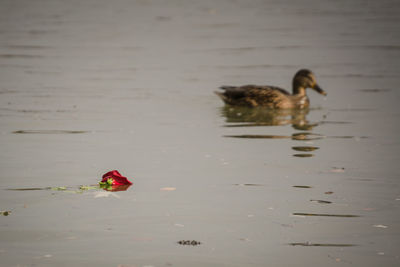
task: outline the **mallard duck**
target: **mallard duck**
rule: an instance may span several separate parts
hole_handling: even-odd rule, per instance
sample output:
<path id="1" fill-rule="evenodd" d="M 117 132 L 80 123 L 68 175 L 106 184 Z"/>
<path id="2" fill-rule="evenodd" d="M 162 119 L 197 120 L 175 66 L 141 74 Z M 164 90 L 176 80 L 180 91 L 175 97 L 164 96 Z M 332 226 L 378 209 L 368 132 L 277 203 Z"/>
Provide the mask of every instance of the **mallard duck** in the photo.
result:
<path id="1" fill-rule="evenodd" d="M 323 95 L 327 95 L 326 92 L 321 89 L 316 82 L 314 74 L 310 70 L 304 69 L 300 69 L 295 75 L 293 79 L 293 94 L 291 94 L 282 88 L 271 86 L 246 85 L 237 87 L 235 86 L 223 86 L 219 87 L 226 92 L 215 92 L 226 104 L 238 106 L 248 106 L 252 107 L 261 106 L 273 109 L 301 109 L 309 107 L 309 100 L 306 94 L 306 89 L 311 88 Z"/>

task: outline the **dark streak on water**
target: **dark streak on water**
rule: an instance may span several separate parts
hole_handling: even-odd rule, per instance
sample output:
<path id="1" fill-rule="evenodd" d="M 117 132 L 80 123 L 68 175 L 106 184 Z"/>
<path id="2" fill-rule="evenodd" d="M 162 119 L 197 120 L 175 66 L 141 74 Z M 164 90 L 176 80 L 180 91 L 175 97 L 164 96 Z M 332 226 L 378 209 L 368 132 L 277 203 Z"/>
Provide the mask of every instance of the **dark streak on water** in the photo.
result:
<path id="1" fill-rule="evenodd" d="M 321 77 L 332 78 L 367 78 L 371 79 L 380 78 L 386 78 L 395 77 L 397 76 L 385 74 L 387 75 L 379 74 L 357 74 L 355 73 L 353 74 L 349 73 L 351 74 L 347 74 L 325 75 L 321 75 Z"/>
<path id="2" fill-rule="evenodd" d="M 0 54 L 0 58 L 19 58 L 23 59 L 36 58 L 43 58 L 43 56 L 39 55 L 20 54 Z"/>
<path id="3" fill-rule="evenodd" d="M 281 139 L 292 138 L 288 136 L 270 135 L 255 135 L 249 134 L 247 135 L 224 135 L 224 137 L 236 138 L 240 138 L 257 139 Z"/>
<path id="4" fill-rule="evenodd" d="M 235 138 L 259 139 L 289 139 L 301 141 L 305 141 L 316 140 L 325 138 L 342 139 L 349 139 L 358 138 L 363 139 L 370 138 L 367 136 L 358 136 L 360 137 L 354 136 L 325 136 L 320 134 L 310 133 L 296 133 L 291 136 L 277 135 L 254 135 L 250 134 L 238 135 L 224 135 L 224 137 Z"/>
<path id="5" fill-rule="evenodd" d="M 331 204 L 332 202 L 331 201 L 321 200 L 312 200 L 314 199 L 310 200 L 310 201 L 315 202 L 322 204 Z"/>
<path id="6" fill-rule="evenodd" d="M 42 188 L 15 188 L 7 189 L 5 190 L 14 191 L 34 191 L 45 190 L 49 190 L 52 188 L 50 187 L 46 187 Z"/>
<path id="7" fill-rule="evenodd" d="M 0 108 L 0 110 L 16 112 L 23 113 L 35 113 L 33 114 L 40 113 L 51 113 L 53 112 L 58 113 L 62 113 L 71 112 L 71 110 L 51 110 L 27 109 L 16 109 L 4 108 Z M 10 91 L 8 92 L 0 92 L 1 93 L 17 93 L 17 91 Z M 40 97 L 36 95 L 35 97 Z M 48 97 L 50 96 L 45 96 Z M 44 96 L 40 96 L 42 97 Z"/>
<path id="8" fill-rule="evenodd" d="M 332 217 L 341 217 L 345 218 L 356 217 L 362 217 L 358 215 L 344 214 L 327 214 L 311 213 L 293 213 L 293 215 L 300 216 L 315 216 Z"/>
<path id="9" fill-rule="evenodd" d="M 88 133 L 88 131 L 64 130 L 18 130 L 11 133 L 18 134 L 77 134 Z"/>
<path id="10" fill-rule="evenodd" d="M 330 111 L 334 111 L 351 112 L 371 112 L 376 111 L 375 109 L 359 108 L 346 108 L 338 109 L 334 108 L 336 109 L 330 109 Z"/>
<path id="11" fill-rule="evenodd" d="M 228 127 L 226 128 L 232 127 L 230 128 L 239 127 L 252 127 L 267 126 L 271 126 L 271 124 L 269 123 L 265 123 L 259 122 L 261 123 L 252 123 L 236 124 L 232 124 L 222 126 L 224 127 Z"/>
<path id="12" fill-rule="evenodd" d="M 311 146 L 295 146 L 291 148 L 293 149 L 293 150 L 305 152 L 315 151 L 315 150 L 319 149 L 319 147 Z"/>
<path id="13" fill-rule="evenodd" d="M 39 50 L 53 48 L 49 46 L 35 45 L 17 45 L 13 44 L 15 45 L 7 45 L 2 47 L 4 47 L 12 49 L 31 50 Z"/>
<path id="14" fill-rule="evenodd" d="M 357 136 L 359 137 L 353 136 L 329 136 L 329 138 L 340 139 L 354 139 L 352 138 L 366 139 L 370 137 L 368 136 Z"/>
<path id="15" fill-rule="evenodd" d="M 255 184 L 247 183 L 245 184 L 234 184 L 232 185 L 239 186 L 265 186 L 261 184 Z"/>
<path id="16" fill-rule="evenodd" d="M 294 246 L 300 246 L 317 247 L 348 247 L 357 246 L 354 244 L 344 244 L 326 243 L 315 243 L 303 242 L 299 242 L 297 243 L 289 243 L 289 245 Z"/>
<path id="17" fill-rule="evenodd" d="M 353 122 L 339 121 L 322 121 L 318 124 L 322 124 L 320 125 L 325 124 L 353 124 Z"/>
<path id="18" fill-rule="evenodd" d="M 298 154 L 293 154 L 294 157 L 298 157 L 303 158 L 313 157 L 314 155 L 315 154 L 310 154 L 300 153 Z"/>
<path id="19" fill-rule="evenodd" d="M 296 133 L 291 136 L 277 135 L 255 135 L 251 134 L 239 135 L 226 135 L 223 137 L 239 138 L 258 139 L 283 139 L 302 140 L 316 140 L 324 138 L 325 136 L 319 134 L 311 133 Z"/>
<path id="20" fill-rule="evenodd" d="M 292 50 L 303 49 L 307 49 L 311 48 L 309 46 L 295 45 L 279 45 L 277 46 L 265 46 L 255 47 L 257 46 L 251 47 L 252 46 L 244 47 L 238 47 L 220 48 L 206 49 L 202 50 L 198 50 L 196 51 L 207 52 L 211 52 L 228 53 L 249 52 L 264 50 L 270 50 L 268 49 L 275 50 Z M 271 65 L 258 65 L 261 66 L 265 66 L 269 67 Z M 292 67 L 294 66 L 288 65 L 286 65 Z"/>
<path id="21" fill-rule="evenodd" d="M 390 89 L 361 89 L 358 91 L 369 93 L 373 93 L 386 92 L 393 91 Z"/>

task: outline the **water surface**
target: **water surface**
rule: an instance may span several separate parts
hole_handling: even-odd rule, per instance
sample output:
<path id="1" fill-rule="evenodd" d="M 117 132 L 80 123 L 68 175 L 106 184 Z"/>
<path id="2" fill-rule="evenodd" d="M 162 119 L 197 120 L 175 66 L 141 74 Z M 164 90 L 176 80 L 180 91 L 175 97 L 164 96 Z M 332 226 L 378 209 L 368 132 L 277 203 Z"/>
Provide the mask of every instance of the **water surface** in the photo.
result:
<path id="1" fill-rule="evenodd" d="M 399 266 L 400 241 L 399 140 L 399 76 L 400 4 L 396 1 L 228 1 L 153 1 L 149 0 L 79 1 L 4 1 L 0 5 L 0 211 L 0 266 L 339 266 Z M 309 68 L 315 72 L 318 82 L 329 95 L 325 98 L 310 90 L 311 109 L 299 112 L 274 112 L 256 109 L 226 107 L 213 92 L 221 85 L 268 84 L 290 89 L 292 76 L 299 68 Z M 135 183 L 128 190 L 117 192 L 94 190 L 79 191 L 80 186 L 96 184 L 104 173 L 116 169 Z M 182 246 L 179 240 L 196 240 L 200 245 Z M 62 187 L 69 190 L 50 190 Z"/>

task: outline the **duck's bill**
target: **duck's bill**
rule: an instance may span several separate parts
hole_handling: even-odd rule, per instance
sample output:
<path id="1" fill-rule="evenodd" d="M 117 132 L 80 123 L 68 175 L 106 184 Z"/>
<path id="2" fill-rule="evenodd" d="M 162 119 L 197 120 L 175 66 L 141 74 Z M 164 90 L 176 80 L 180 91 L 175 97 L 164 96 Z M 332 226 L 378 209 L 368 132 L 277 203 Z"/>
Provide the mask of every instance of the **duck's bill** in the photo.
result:
<path id="1" fill-rule="evenodd" d="M 328 94 L 321 88 L 316 84 L 315 85 L 313 88 L 315 91 L 325 96 Z"/>

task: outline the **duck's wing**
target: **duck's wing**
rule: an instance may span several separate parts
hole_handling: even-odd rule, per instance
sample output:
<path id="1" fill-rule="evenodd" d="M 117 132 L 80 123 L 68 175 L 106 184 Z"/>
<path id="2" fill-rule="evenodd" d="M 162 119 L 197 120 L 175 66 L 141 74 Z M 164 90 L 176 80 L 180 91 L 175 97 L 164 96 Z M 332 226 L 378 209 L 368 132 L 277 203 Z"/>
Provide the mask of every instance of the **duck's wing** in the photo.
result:
<path id="1" fill-rule="evenodd" d="M 256 106 L 260 105 L 264 106 L 268 106 L 272 108 L 278 104 L 290 94 L 285 90 L 281 88 L 273 86 L 243 85 L 245 86 L 234 87 L 236 86 L 221 86 L 220 89 L 224 90 L 224 93 L 217 93 L 226 103 L 236 105 L 245 105 Z"/>
<path id="2" fill-rule="evenodd" d="M 273 86 L 260 86 L 261 89 L 266 90 L 272 91 L 279 92 L 285 95 L 290 95 L 290 93 L 286 91 L 286 90 L 279 87 Z"/>
<path id="3" fill-rule="evenodd" d="M 220 89 L 225 90 L 224 94 L 229 97 L 236 98 L 245 97 L 249 95 L 250 94 L 254 94 L 258 92 L 264 94 L 267 92 L 277 92 L 281 93 L 285 95 L 291 95 L 287 91 L 279 87 L 273 86 L 269 86 L 249 85 L 245 85 L 243 86 L 221 86 Z"/>

